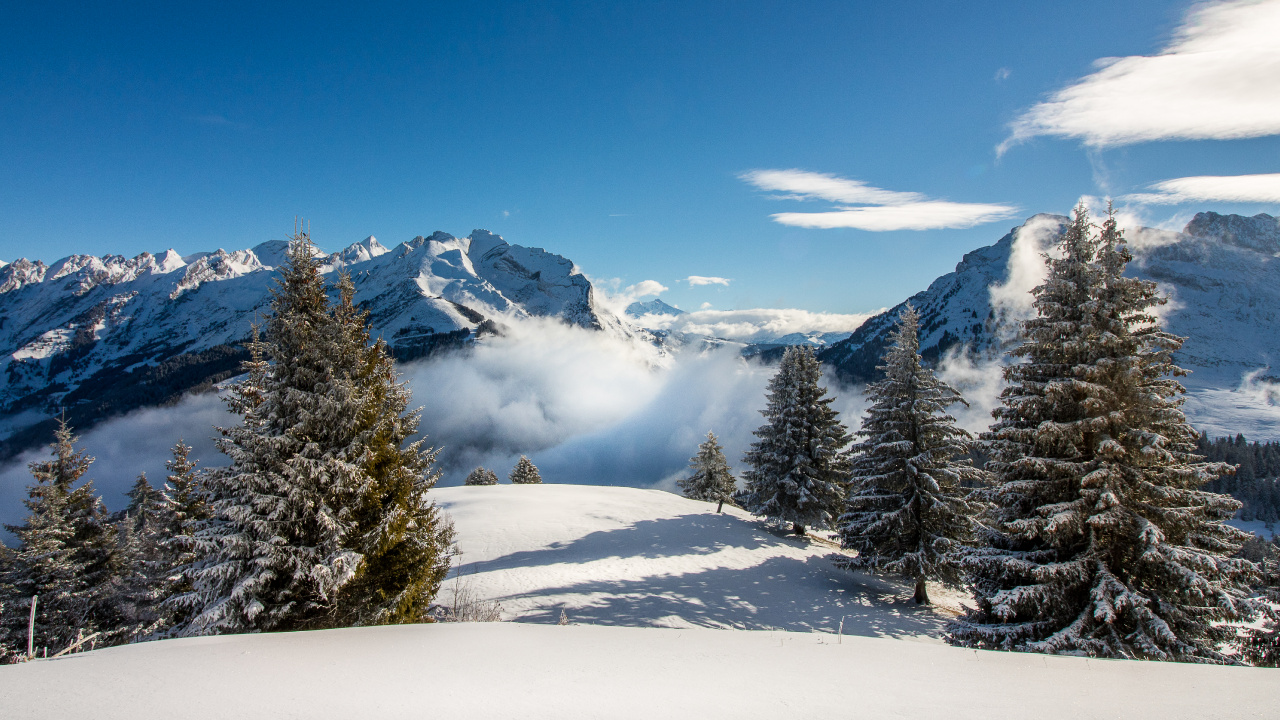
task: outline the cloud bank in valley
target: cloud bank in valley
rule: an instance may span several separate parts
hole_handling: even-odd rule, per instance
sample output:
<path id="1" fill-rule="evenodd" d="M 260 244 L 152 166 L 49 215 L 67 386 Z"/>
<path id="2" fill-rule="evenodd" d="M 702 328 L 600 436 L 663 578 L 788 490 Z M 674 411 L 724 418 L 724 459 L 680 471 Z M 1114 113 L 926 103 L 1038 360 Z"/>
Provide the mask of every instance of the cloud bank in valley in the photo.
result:
<path id="1" fill-rule="evenodd" d="M 1170 42 L 1156 55 L 1100 59 L 1097 71 L 1052 94 L 1047 100 L 1034 106 L 1012 123 L 1010 136 L 997 148 L 1000 153 L 1035 136 L 1053 136 L 1078 139 L 1088 146 L 1098 148 L 1161 140 L 1239 139 L 1280 134 L 1280 97 L 1273 91 L 1280 83 L 1280 0 L 1239 1 L 1198 4 L 1188 14 Z"/>
<path id="2" fill-rule="evenodd" d="M 742 173 L 739 178 L 761 190 L 782 192 L 770 198 L 784 200 L 822 200 L 838 204 L 835 209 L 821 212 L 784 212 L 770 215 L 774 221 L 784 225 L 817 229 L 850 228 L 876 232 L 902 230 L 954 229 L 965 228 L 1012 217 L 1018 212 L 1014 206 L 986 203 L 963 203 L 932 199 L 920 193 L 892 191 L 874 187 L 862 181 L 797 169 L 761 169 Z"/>
<path id="3" fill-rule="evenodd" d="M 438 466 L 444 473 L 443 484 L 458 484 L 474 466 L 484 464 L 504 479 L 521 453 L 531 456 L 547 481 L 673 488 L 708 430 L 718 433 L 735 474 L 741 471 L 740 459 L 762 421 L 765 388 L 775 369 L 740 357 L 734 349 L 666 354 L 644 341 L 537 319 L 513 323 L 505 336 L 488 338 L 465 353 L 444 355 L 400 367 L 413 392 L 413 406 L 422 408 L 422 429 L 431 445 L 441 448 Z M 235 423 L 214 394 L 189 397 L 175 407 L 146 409 L 106 423 L 84 434 L 78 446 L 97 458 L 88 474 L 112 511 L 126 506 L 124 494 L 143 470 L 155 485 L 163 481 L 171 447 L 181 436 L 195 448 L 193 454 L 205 467 L 226 465 L 226 458 L 214 448 L 214 426 Z M 47 449 L 30 452 L 0 471 L 0 522 L 19 523 L 25 512 L 21 504 L 31 478 L 25 463 L 47 457 Z M 833 389 L 847 424 L 857 425 L 863 402 L 858 390 Z"/>
<path id="4" fill-rule="evenodd" d="M 162 486 L 166 475 L 165 462 L 171 458 L 171 449 L 180 438 L 192 447 L 191 457 L 199 459 L 203 467 L 225 465 L 225 458 L 215 447 L 216 427 L 237 424 L 238 419 L 226 411 L 224 404 L 214 393 L 187 396 L 175 406 L 143 409 L 102 424 L 81 435 L 77 448 L 96 458 L 85 477 L 91 479 L 110 510 L 121 510 L 129 503 L 125 495 L 140 473 L 145 472 L 153 486 Z M 50 459 L 48 448 L 38 448 L 26 452 L 0 470 L 0 522 L 12 524 L 20 521 L 27 513 L 21 502 L 27 498 L 26 488 L 33 480 L 28 468 L 30 462 Z"/>

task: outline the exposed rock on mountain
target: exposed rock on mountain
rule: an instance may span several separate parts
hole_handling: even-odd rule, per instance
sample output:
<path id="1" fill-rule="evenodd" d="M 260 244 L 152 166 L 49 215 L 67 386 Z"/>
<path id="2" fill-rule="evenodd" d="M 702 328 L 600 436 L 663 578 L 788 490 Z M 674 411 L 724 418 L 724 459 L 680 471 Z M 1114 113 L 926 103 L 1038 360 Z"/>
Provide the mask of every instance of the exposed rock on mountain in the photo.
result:
<path id="1" fill-rule="evenodd" d="M 73 255 L 50 265 L 21 258 L 0 268 L 0 458 L 46 440 L 53 414 L 64 408 L 74 426 L 84 429 L 100 419 L 138 407 L 163 403 L 234 375 L 246 354 L 238 345 L 249 336 L 253 320 L 267 311 L 276 268 L 283 262 L 288 242 L 270 241 L 245 251 L 201 253 L 181 258 L 173 249 L 156 256 L 146 252 L 136 257 Z M 622 322 L 596 305 L 591 284 L 567 259 L 538 249 L 512 245 L 488 231 L 478 230 L 463 239 L 441 232 L 387 249 L 371 237 L 323 259 L 324 272 L 349 271 L 357 287 L 357 298 L 399 359 L 422 357 L 441 348 L 460 346 L 474 336 L 498 329 L 504 321 L 534 316 L 553 317 L 586 328 L 623 330 Z"/>

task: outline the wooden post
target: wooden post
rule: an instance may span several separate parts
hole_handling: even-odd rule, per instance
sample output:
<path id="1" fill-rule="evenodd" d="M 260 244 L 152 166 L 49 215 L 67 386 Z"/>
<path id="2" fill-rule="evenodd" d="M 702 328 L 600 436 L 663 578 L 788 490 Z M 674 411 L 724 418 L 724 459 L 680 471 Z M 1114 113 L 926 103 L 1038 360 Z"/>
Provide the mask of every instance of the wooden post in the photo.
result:
<path id="1" fill-rule="evenodd" d="M 34 648 L 33 644 L 34 634 L 34 626 L 38 599 L 38 595 L 33 595 L 30 609 L 28 629 L 28 650 L 27 655 L 29 660 L 34 657 Z"/>

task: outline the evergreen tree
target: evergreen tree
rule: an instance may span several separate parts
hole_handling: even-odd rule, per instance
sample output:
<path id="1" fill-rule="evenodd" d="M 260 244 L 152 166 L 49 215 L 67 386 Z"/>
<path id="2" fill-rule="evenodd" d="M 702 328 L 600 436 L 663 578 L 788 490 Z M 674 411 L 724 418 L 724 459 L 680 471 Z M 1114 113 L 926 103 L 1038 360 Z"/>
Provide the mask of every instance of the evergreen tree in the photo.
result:
<path id="1" fill-rule="evenodd" d="M 542 484 L 542 479 L 537 468 L 526 456 L 522 455 L 513 468 L 509 475 L 510 482 L 514 484 Z"/>
<path id="2" fill-rule="evenodd" d="M 311 240 L 304 234 L 295 237 L 273 298 L 265 339 L 253 338 L 246 379 L 228 395 L 229 407 L 244 418 L 242 425 L 223 429 L 219 446 L 232 464 L 206 474 L 213 516 L 195 536 L 198 560 L 186 570 L 194 589 L 176 601 L 192 613 L 182 632 L 192 634 L 327 627 L 338 625 L 420 621 L 448 568 L 453 533 L 447 519 L 424 495 L 439 477 L 433 466 L 437 451 L 424 448 L 425 440 L 404 444 L 417 429 L 418 414 L 406 412 L 409 390 L 399 382 L 385 343 L 368 344 L 367 316 L 354 306 L 350 278 L 341 278 L 337 307 L 329 303 Z"/>
<path id="3" fill-rule="evenodd" d="M 844 450 L 850 440 L 847 430 L 830 407 L 833 398 L 826 397 L 826 388 L 820 386 L 821 369 L 810 347 L 798 346 L 786 349 L 777 372 L 770 382 L 766 409 L 761 412 L 768 422 L 753 433 L 759 438 L 745 454 L 744 461 L 750 468 L 743 475 L 747 485 L 738 502 L 748 511 L 780 522 L 791 523 L 795 534 L 804 536 L 807 526 L 830 528 L 843 509 L 849 472 L 849 460 Z"/>
<path id="4" fill-rule="evenodd" d="M 976 589 L 977 607 L 949 630 L 951 642 L 968 646 L 1111 657 L 1207 662 L 1233 662 L 1219 647 L 1235 641 L 1235 628 L 1225 624 L 1251 617 L 1257 608 L 1245 586 L 1256 568 L 1247 560 L 1231 557 L 1241 546 L 1245 534 L 1225 524 L 1239 506 L 1232 498 L 1202 491 L 1201 486 L 1229 469 L 1195 455 L 1196 435 L 1179 409 L 1182 386 L 1172 377 L 1184 373 L 1171 360 L 1182 340 L 1161 330 L 1151 309 L 1164 301 L 1153 282 L 1122 277 L 1130 256 L 1112 213 L 1096 236 L 1081 206 L 1061 242 L 1062 260 L 1049 260 L 1048 280 L 1034 290 L 1037 317 L 1025 322 L 1026 342 L 1015 352 L 1027 361 L 1006 367 L 1007 387 L 987 438 L 992 457 L 995 546 L 972 556 L 967 565 Z"/>
<path id="5" fill-rule="evenodd" d="M 677 485 L 687 498 L 718 503 L 717 513 L 721 511 L 725 501 L 731 501 L 736 488 L 736 480 L 731 473 L 722 448 L 713 432 L 708 431 L 706 440 L 699 446 L 697 455 L 690 459 L 690 468 L 693 472 L 689 477 L 678 480 Z"/>
<path id="6" fill-rule="evenodd" d="M 6 612 L 0 617 L 10 642 L 22 643 L 21 652 L 25 652 L 28 618 L 33 595 L 38 597 L 34 637 L 34 647 L 60 651 L 75 641 L 80 634 L 103 633 L 103 642 L 113 643 L 126 634 L 115 606 L 118 552 L 107 514 L 89 479 L 80 483 L 94 459 L 75 449 L 76 438 L 65 420 L 60 420 L 51 448 L 53 459 L 29 464 L 35 481 L 28 489 L 27 516 L 21 525 L 5 525 L 17 538 L 20 546 L 8 556 L 6 577 L 0 583 L 7 587 Z"/>
<path id="7" fill-rule="evenodd" d="M 980 482 L 982 475 L 967 459 L 972 439 L 944 409 L 955 402 L 964 402 L 959 393 L 938 378 L 922 364 L 918 339 L 919 316 L 909 304 L 901 315 L 880 368 L 885 378 L 868 387 L 871 404 L 858 436 L 864 439 L 855 445 L 850 492 L 845 514 L 839 519 L 842 546 L 859 552 L 849 566 L 901 574 L 915 581 L 915 602 L 928 604 L 927 579 L 958 587 L 963 580 L 959 560 L 962 548 L 973 542 L 978 504 L 969 501 L 962 484 Z"/>
<path id="8" fill-rule="evenodd" d="M 498 484 L 498 477 L 493 471 L 483 467 L 477 467 L 465 478 L 465 485 L 494 485 Z"/>
<path id="9" fill-rule="evenodd" d="M 439 451 L 426 445 L 426 437 L 410 442 L 420 423 L 420 413 L 408 410 L 411 394 L 407 384 L 400 382 L 389 348 L 381 339 L 371 344 L 366 313 L 354 307 L 354 285 L 344 272 L 338 281 L 339 303 L 334 310 L 338 368 L 346 406 L 355 409 L 341 438 L 339 457 L 356 464 L 367 485 L 351 499 L 353 526 L 343 542 L 362 557 L 353 578 L 340 591 L 335 621 L 343 626 L 423 622 L 428 616 L 428 609 L 451 565 L 455 534 L 449 518 L 426 497 L 442 474 L 434 467 Z"/>

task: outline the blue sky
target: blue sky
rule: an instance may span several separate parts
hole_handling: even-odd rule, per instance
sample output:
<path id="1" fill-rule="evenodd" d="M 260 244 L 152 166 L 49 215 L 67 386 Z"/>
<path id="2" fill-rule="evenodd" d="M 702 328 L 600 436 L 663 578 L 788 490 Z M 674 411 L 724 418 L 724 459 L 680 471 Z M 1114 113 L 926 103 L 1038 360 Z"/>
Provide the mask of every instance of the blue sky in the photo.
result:
<path id="1" fill-rule="evenodd" d="M 1280 173 L 1280 58 L 1276 58 L 1277 2 L 1209 4 L 1113 0 L 1106 2 L 664 3 L 130 4 L 128 9 L 28 2 L 6 9 L 0 32 L 0 260 L 146 251 L 233 249 L 287 236 L 297 215 L 309 218 L 315 240 L 331 251 L 372 234 L 388 246 L 438 229 L 460 235 L 479 227 L 568 256 L 593 278 L 660 282 L 664 299 L 687 309 L 780 307 L 853 314 L 896 303 L 1035 212 L 1066 212 L 1083 195 L 1114 195 L 1146 223 L 1176 223 L 1198 210 L 1279 214 L 1276 178 L 1220 178 Z M 689 276 L 728 279 L 730 284 L 690 285 Z M 936 228 L 892 229 L 925 216 Z"/>

